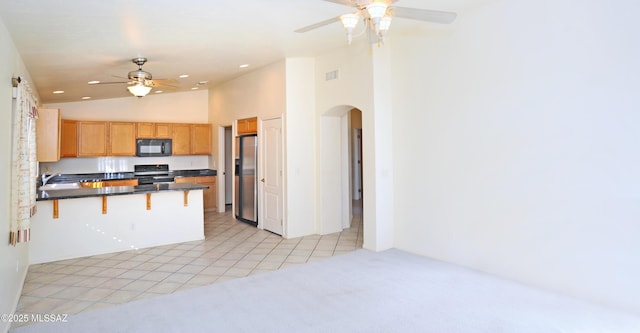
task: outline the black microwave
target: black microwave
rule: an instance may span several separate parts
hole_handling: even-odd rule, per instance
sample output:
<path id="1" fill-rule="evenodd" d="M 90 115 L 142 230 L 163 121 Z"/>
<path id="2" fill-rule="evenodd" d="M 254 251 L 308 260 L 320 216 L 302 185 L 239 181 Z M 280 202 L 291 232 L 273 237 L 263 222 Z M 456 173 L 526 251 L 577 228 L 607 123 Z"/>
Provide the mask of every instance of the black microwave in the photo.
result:
<path id="1" fill-rule="evenodd" d="M 168 156 L 172 155 L 172 139 L 136 139 L 136 156 L 143 157 Z"/>

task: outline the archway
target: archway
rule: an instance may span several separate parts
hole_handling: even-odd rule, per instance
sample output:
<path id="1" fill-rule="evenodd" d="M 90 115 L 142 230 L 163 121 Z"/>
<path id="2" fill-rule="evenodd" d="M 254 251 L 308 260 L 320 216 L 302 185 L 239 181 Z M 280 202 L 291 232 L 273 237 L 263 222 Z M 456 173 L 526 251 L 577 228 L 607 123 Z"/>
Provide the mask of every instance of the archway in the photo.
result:
<path id="1" fill-rule="evenodd" d="M 320 157 L 319 161 L 320 189 L 320 213 L 319 234 L 327 234 L 337 232 L 350 227 L 354 217 L 354 203 L 357 203 L 356 210 L 357 218 L 362 218 L 362 203 L 367 199 L 362 196 L 362 157 L 356 158 L 358 147 L 362 151 L 361 141 L 357 142 L 357 134 L 362 132 L 362 111 L 352 106 L 344 105 L 332 108 L 322 115 L 320 121 Z"/>

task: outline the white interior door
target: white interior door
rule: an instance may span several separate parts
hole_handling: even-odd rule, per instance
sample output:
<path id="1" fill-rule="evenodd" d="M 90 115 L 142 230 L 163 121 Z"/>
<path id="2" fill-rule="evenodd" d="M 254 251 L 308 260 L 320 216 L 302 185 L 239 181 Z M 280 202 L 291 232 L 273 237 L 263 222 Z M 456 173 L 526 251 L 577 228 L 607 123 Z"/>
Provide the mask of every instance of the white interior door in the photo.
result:
<path id="1" fill-rule="evenodd" d="M 262 138 L 263 142 L 262 147 L 262 155 L 264 163 L 264 168 L 263 177 L 261 180 L 263 187 L 263 202 L 262 206 L 263 216 L 263 228 L 280 235 L 283 235 L 283 182 L 282 159 L 282 125 L 281 118 L 262 121 Z"/>

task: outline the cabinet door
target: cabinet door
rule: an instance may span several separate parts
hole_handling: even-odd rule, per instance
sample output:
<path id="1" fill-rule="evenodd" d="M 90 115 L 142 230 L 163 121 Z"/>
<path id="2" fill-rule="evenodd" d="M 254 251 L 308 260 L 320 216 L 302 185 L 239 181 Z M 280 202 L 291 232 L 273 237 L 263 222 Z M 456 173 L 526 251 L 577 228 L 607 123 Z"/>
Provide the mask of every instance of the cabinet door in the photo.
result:
<path id="1" fill-rule="evenodd" d="M 193 124 L 191 131 L 192 136 L 191 149 L 191 153 L 195 155 L 207 155 L 211 154 L 211 126 L 208 124 Z"/>
<path id="2" fill-rule="evenodd" d="M 205 210 L 217 209 L 216 182 L 216 176 L 209 176 L 207 177 L 197 177 L 195 181 L 199 184 L 210 186 L 208 189 L 203 190 L 203 206 Z"/>
<path id="3" fill-rule="evenodd" d="M 196 178 L 194 177 L 177 177 L 179 178 L 175 178 L 174 182 L 177 183 L 196 183 Z"/>
<path id="4" fill-rule="evenodd" d="M 67 120 L 63 119 L 61 126 L 61 142 L 60 153 L 61 157 L 77 157 L 78 151 L 78 136 L 77 121 L 73 120 Z"/>
<path id="5" fill-rule="evenodd" d="M 248 132 L 247 124 L 247 120 L 245 119 L 238 119 L 237 122 L 237 133 L 238 135 L 245 134 Z"/>
<path id="6" fill-rule="evenodd" d="M 78 121 L 78 156 L 82 157 L 101 156 L 107 156 L 107 122 L 91 121 Z"/>
<path id="7" fill-rule="evenodd" d="M 172 129 L 172 151 L 173 155 L 191 155 L 191 125 L 187 124 L 173 124 Z"/>
<path id="8" fill-rule="evenodd" d="M 138 123 L 136 124 L 137 130 L 137 138 L 154 138 L 155 136 L 155 124 L 153 123 Z"/>
<path id="9" fill-rule="evenodd" d="M 170 124 L 160 123 L 156 123 L 155 126 L 155 137 L 158 138 L 171 138 L 172 136 L 172 125 Z"/>
<path id="10" fill-rule="evenodd" d="M 238 135 L 249 134 L 256 134 L 257 132 L 257 117 L 255 117 L 251 118 L 241 119 L 237 120 L 237 133 Z"/>
<path id="11" fill-rule="evenodd" d="M 247 131 L 253 134 L 256 133 L 257 133 L 257 117 L 253 117 L 255 118 L 251 118 L 247 119 Z"/>
<path id="12" fill-rule="evenodd" d="M 41 162 L 54 162 L 60 160 L 61 124 L 61 114 L 59 109 L 38 109 L 38 118 L 36 121 L 36 132 L 37 160 Z"/>
<path id="13" fill-rule="evenodd" d="M 109 125 L 109 156 L 136 156 L 136 146 L 135 137 L 136 139 L 135 123 L 127 122 L 111 122 Z"/>

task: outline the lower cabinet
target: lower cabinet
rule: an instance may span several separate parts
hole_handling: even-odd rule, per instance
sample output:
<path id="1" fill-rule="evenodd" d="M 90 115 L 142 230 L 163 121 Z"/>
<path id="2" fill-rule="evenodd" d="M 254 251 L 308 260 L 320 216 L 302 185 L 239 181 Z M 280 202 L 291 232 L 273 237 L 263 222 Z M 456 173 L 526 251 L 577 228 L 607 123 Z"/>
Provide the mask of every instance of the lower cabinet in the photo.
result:
<path id="1" fill-rule="evenodd" d="M 217 208 L 216 183 L 216 176 L 205 176 L 201 177 L 181 177 L 175 178 L 175 183 L 193 183 L 210 186 L 208 189 L 203 190 L 203 205 L 205 210 L 213 210 Z"/>

